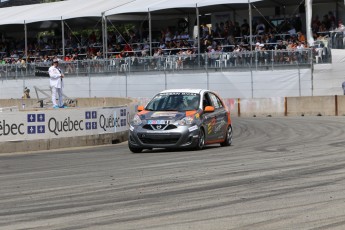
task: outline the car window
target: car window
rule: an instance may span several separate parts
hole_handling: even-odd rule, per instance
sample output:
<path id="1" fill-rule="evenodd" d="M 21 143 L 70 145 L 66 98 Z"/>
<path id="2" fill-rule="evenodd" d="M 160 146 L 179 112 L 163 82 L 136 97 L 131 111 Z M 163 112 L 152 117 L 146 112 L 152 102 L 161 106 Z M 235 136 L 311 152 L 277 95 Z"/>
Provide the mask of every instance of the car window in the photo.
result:
<path id="1" fill-rule="evenodd" d="M 150 101 L 146 107 L 146 110 L 155 111 L 180 111 L 197 110 L 199 106 L 200 96 L 199 94 L 193 93 L 186 93 L 175 92 L 171 93 L 161 93 L 157 95 Z"/>
<path id="2" fill-rule="evenodd" d="M 215 108 L 216 109 L 222 108 L 223 106 L 220 99 L 214 94 L 213 93 L 209 93 L 209 95 L 213 105 Z"/>
<path id="3" fill-rule="evenodd" d="M 203 108 L 204 110 L 206 106 L 212 106 L 212 104 L 208 93 L 206 93 L 205 95 L 204 93 L 203 100 Z"/>

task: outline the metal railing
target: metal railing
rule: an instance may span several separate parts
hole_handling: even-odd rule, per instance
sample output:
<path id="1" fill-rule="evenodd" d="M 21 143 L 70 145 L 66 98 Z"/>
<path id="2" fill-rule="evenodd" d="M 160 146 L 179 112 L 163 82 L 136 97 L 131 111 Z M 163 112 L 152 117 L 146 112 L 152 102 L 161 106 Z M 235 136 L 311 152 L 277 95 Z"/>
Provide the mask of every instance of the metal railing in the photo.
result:
<path id="1" fill-rule="evenodd" d="M 344 49 L 345 47 L 345 43 L 344 38 L 345 40 L 344 33 L 345 32 L 331 31 L 330 30 L 328 39 L 329 47 L 333 49 Z"/>
<path id="2" fill-rule="evenodd" d="M 138 57 L 134 56 L 123 58 L 80 60 L 69 62 L 60 62 L 60 67 L 67 75 L 78 76 L 86 76 L 98 74 L 129 74 L 138 72 L 157 71 L 180 71 L 197 70 L 208 71 L 212 70 L 221 71 L 248 70 L 249 68 L 253 70 L 264 70 L 281 68 L 309 67 L 312 63 L 329 62 L 329 56 L 312 49 L 304 49 L 306 50 L 294 51 L 276 50 L 254 51 L 233 52 L 213 53 L 206 53 L 199 55 L 171 55 L 155 57 Z M 49 67 L 51 63 L 37 62 L 35 63 L 29 63 L 24 66 L 17 64 L 0 64 L 0 78 L 4 79 L 16 79 L 24 77 L 35 77 L 36 67 L 40 67 L 44 66 Z"/>

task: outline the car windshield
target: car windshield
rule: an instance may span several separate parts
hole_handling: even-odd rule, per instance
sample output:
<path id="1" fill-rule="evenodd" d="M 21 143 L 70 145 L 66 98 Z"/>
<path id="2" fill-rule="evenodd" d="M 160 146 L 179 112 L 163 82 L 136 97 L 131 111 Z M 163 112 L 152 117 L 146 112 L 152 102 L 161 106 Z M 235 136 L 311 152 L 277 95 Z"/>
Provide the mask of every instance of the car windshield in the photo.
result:
<path id="1" fill-rule="evenodd" d="M 170 93 L 162 93 L 158 94 L 150 101 L 146 107 L 146 110 L 155 111 L 182 111 L 197 110 L 199 107 L 200 95 L 196 93 L 188 93 L 172 92 Z"/>

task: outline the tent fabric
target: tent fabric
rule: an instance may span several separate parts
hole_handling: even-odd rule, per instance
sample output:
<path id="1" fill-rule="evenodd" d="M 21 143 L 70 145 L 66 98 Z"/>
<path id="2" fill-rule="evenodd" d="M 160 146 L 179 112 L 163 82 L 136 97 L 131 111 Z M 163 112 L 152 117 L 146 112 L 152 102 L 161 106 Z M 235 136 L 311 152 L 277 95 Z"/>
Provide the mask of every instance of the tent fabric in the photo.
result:
<path id="1" fill-rule="evenodd" d="M 136 1 L 115 9 L 109 10 L 105 12 L 106 16 L 125 13 L 134 13 L 163 10 L 165 9 L 186 8 L 192 8 L 210 6 L 214 5 L 229 4 L 247 4 L 250 2 L 247 0 L 136 0 Z M 251 3 L 261 1 L 263 0 L 250 0 Z"/>
<path id="2" fill-rule="evenodd" d="M 86 17 L 101 17 L 103 12 L 105 16 L 129 13 L 141 13 L 151 11 L 155 11 L 167 9 L 184 8 L 190 8 L 201 7 L 224 4 L 229 4 L 248 3 L 248 0 L 115 0 L 94 0 L 90 1 L 80 0 L 70 0 L 66 1 L 63 1 L 48 3 L 0 8 L 0 25 L 21 24 L 47 21 L 62 20 Z M 250 0 L 250 2 L 256 2 L 262 0 Z"/>
<path id="3" fill-rule="evenodd" d="M 101 0 L 86 1 L 84 0 L 70 0 L 68 1 L 64 1 L 49 3 L 37 4 L 20 6 L 4 8 L 0 8 L 0 25 L 15 24 L 20 24 L 38 22 L 43 21 L 67 19 L 87 17 L 101 17 L 102 13 L 107 10 L 115 8 L 127 4 L 136 0 L 115 0 L 117 1 Z"/>

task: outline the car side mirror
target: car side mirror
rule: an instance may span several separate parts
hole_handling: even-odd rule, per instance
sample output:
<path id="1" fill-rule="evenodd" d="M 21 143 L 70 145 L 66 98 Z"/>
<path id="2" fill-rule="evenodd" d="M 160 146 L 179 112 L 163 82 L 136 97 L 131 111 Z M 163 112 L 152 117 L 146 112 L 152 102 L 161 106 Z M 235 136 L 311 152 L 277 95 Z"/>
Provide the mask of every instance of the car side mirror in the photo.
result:
<path id="1" fill-rule="evenodd" d="M 144 110 L 144 106 L 140 105 L 139 107 L 138 105 L 137 111 L 140 112 Z"/>
<path id="2" fill-rule="evenodd" d="M 208 113 L 216 111 L 214 110 L 216 109 L 212 106 L 206 106 L 204 110 L 204 112 Z"/>

